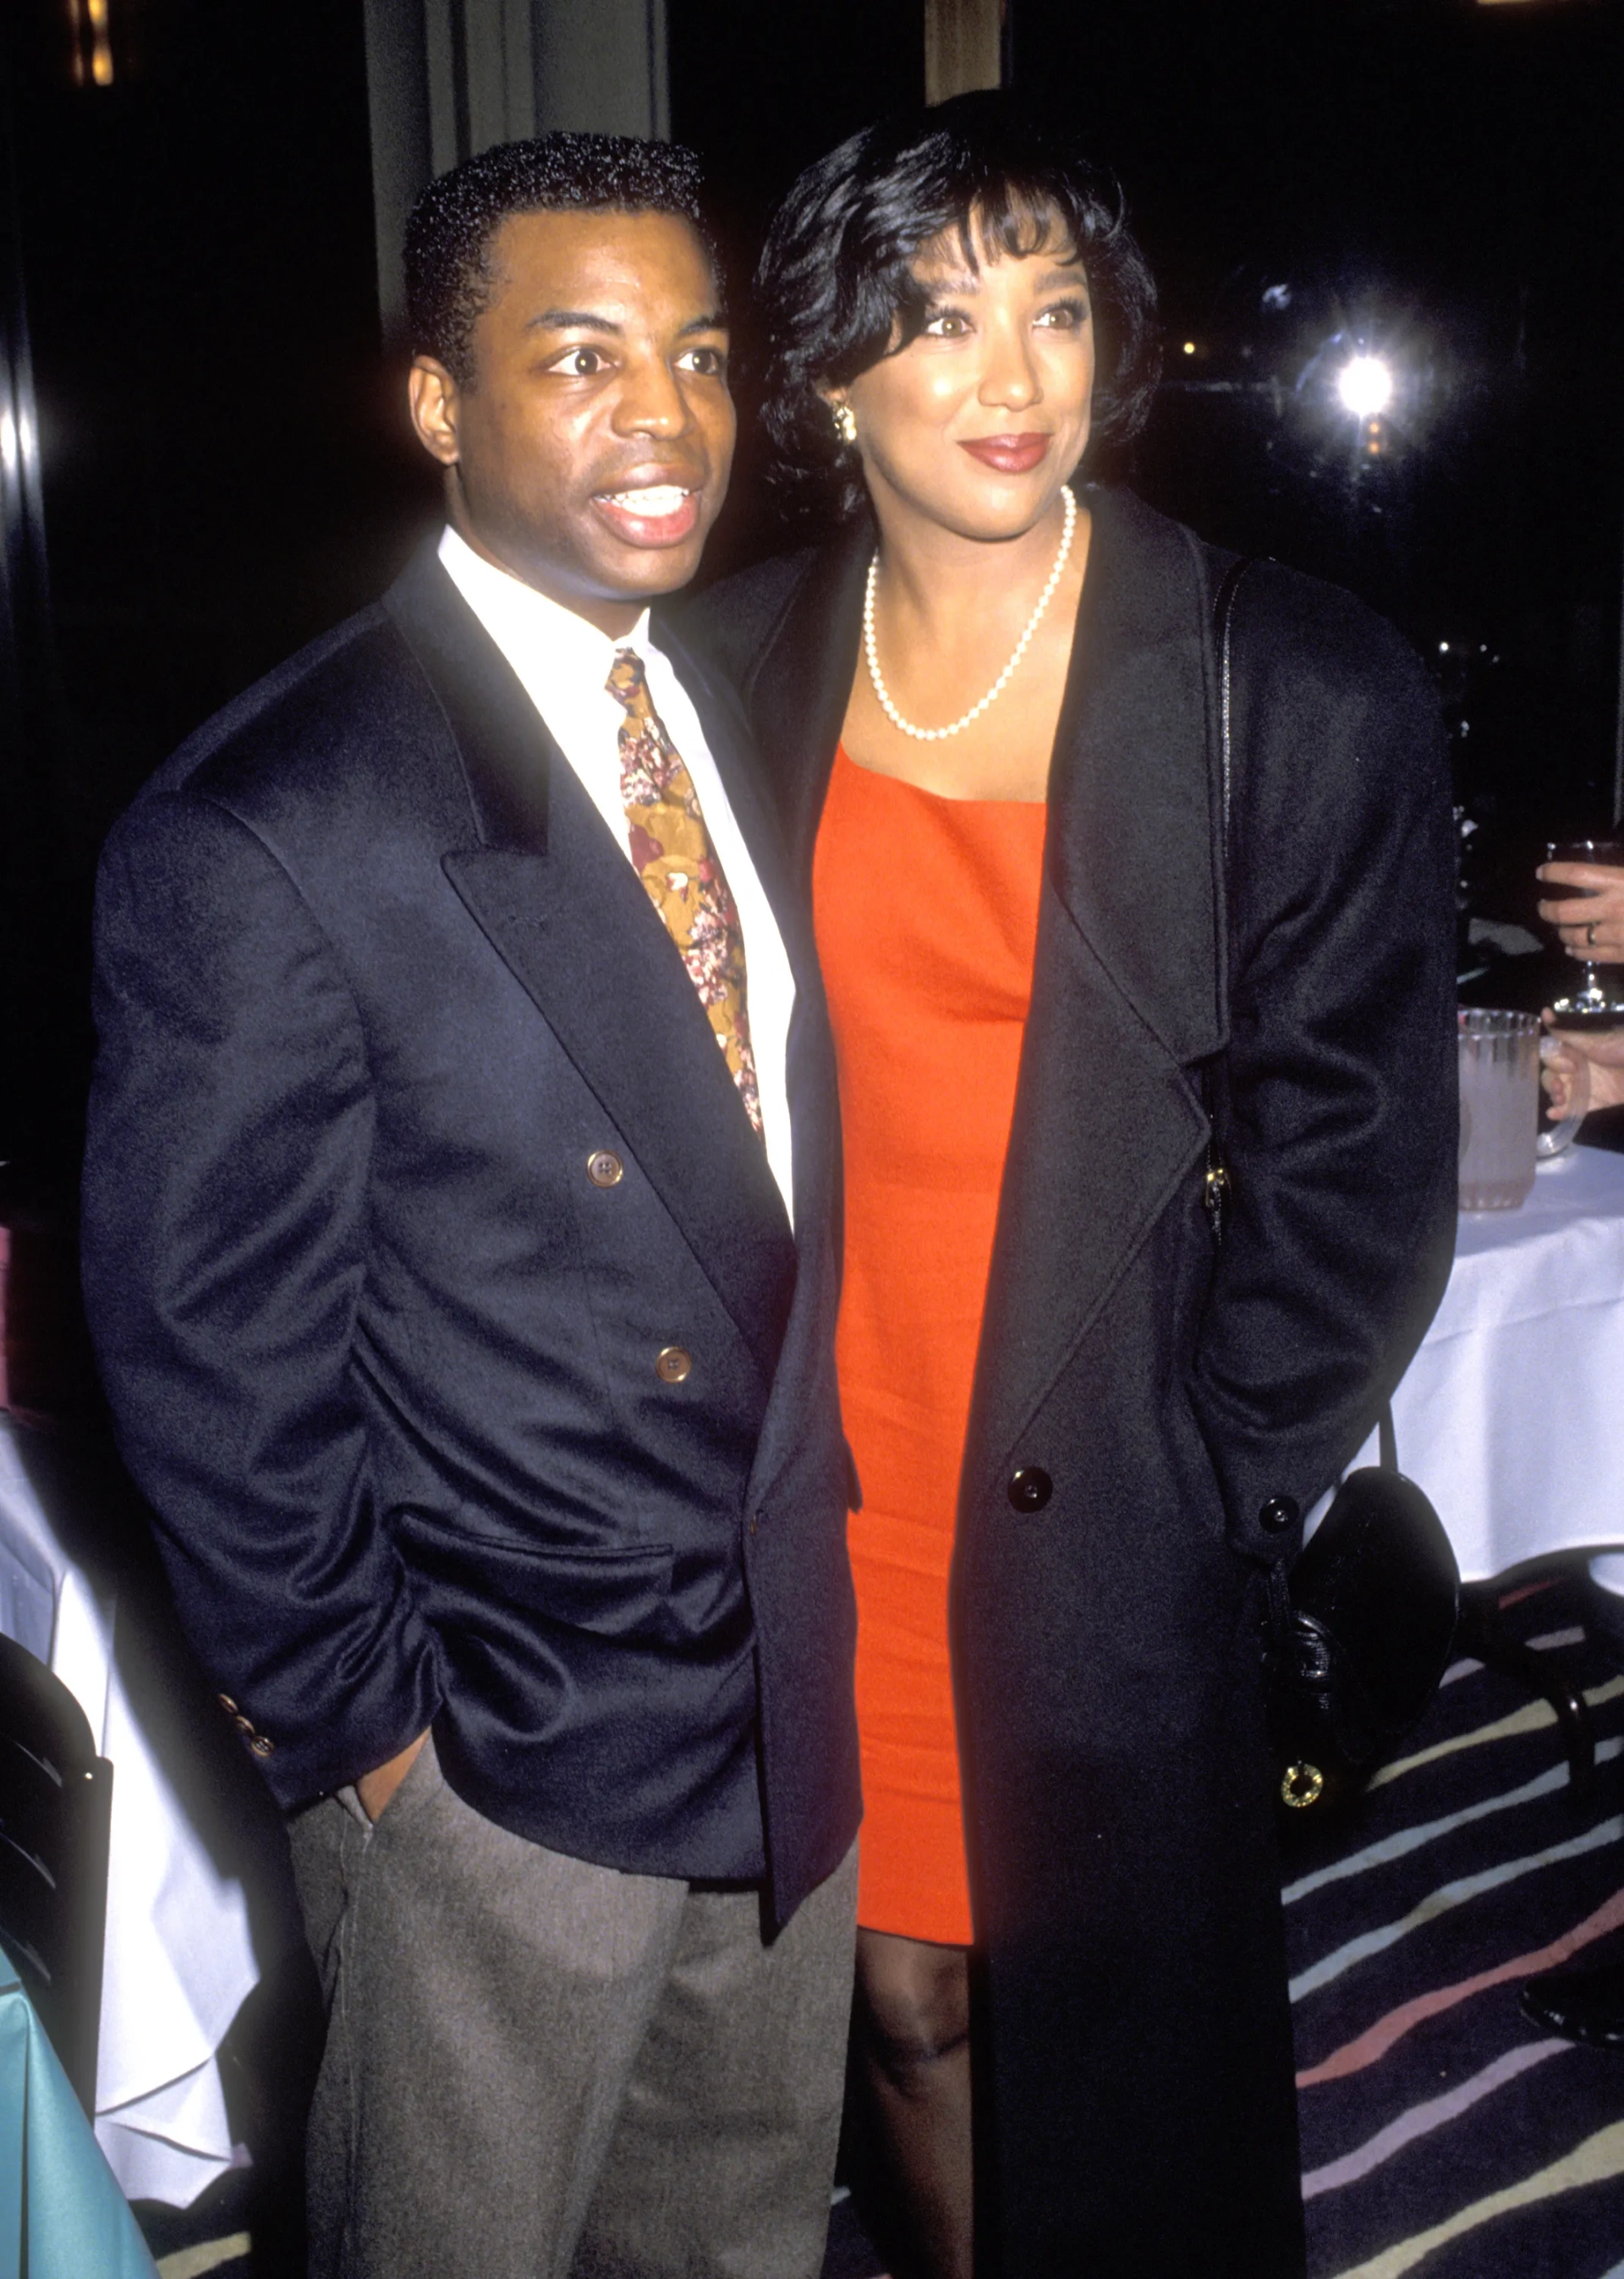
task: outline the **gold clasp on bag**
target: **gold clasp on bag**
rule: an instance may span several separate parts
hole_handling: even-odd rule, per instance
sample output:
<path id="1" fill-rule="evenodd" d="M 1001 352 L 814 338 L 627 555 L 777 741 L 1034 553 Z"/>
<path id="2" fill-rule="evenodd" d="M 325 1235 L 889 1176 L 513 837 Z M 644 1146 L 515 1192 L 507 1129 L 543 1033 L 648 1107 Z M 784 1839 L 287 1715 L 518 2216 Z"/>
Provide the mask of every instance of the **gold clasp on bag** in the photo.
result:
<path id="1" fill-rule="evenodd" d="M 1305 1809 L 1313 1806 L 1322 1794 L 1325 1785 L 1324 1775 L 1318 1768 L 1304 1761 L 1288 1766 L 1282 1781 L 1280 1793 L 1283 1803 L 1291 1809 Z"/>

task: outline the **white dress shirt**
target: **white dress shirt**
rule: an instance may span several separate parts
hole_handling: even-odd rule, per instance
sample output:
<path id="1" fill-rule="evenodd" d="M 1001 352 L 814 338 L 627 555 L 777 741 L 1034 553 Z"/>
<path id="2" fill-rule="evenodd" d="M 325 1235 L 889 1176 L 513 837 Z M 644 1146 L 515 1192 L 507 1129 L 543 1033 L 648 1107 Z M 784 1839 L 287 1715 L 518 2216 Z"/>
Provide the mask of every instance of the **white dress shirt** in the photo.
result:
<path id="1" fill-rule="evenodd" d="M 439 557 L 460 592 L 507 659 L 628 863 L 632 861 L 621 785 L 618 733 L 628 716 L 606 683 L 617 650 L 633 648 L 642 660 L 651 701 L 692 779 L 710 837 L 739 913 L 745 945 L 748 1017 L 768 1161 L 793 1222 L 792 1136 L 786 1093 L 785 1053 L 795 986 L 780 933 L 693 705 L 670 662 L 652 642 L 647 611 L 625 637 L 612 641 L 581 617 L 484 559 L 448 526 L 440 541 Z"/>

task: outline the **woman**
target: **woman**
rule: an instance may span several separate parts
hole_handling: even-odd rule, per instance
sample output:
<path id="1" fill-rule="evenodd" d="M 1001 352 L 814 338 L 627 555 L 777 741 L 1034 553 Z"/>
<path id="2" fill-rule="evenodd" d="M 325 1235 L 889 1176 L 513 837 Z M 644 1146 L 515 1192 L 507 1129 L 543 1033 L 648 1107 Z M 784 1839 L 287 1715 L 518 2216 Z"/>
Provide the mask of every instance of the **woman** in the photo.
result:
<path id="1" fill-rule="evenodd" d="M 1152 388 L 1153 290 L 1113 196 L 1080 157 L 993 97 L 970 97 L 862 134 L 802 175 L 774 223 L 755 282 L 770 344 L 769 427 L 792 472 L 821 483 L 846 521 L 838 537 L 714 588 L 701 614 L 752 717 L 811 894 L 839 1056 L 848 1202 L 839 1370 L 863 1504 L 852 1516 L 864 1778 L 859 2045 L 910 2237 L 901 2267 L 955 2279 L 970 2269 L 969 2106 L 976 2098 L 975 2268 L 984 2273 L 1264 2279 L 1302 2270 L 1293 2089 L 1258 1639 L 1265 1575 L 1360 1440 L 1420 1337 L 1450 1263 L 1454 1172 L 1449 819 L 1434 703 L 1403 643 L 1348 597 L 1268 564 L 1250 571 L 1235 607 L 1234 809 L 1224 895 L 1220 702 L 1211 614 L 1226 560 L 1131 498 L 1076 480 L 1090 447 L 1134 432 Z M 1222 1100 L 1232 1211 L 1221 1250 L 1204 1206 L 1209 1101 Z"/>
<path id="2" fill-rule="evenodd" d="M 1537 905 L 1540 917 L 1553 925 L 1567 954 L 1588 965 L 1624 963 L 1624 877 L 1617 866 L 1579 863 L 1541 864 L 1535 873 L 1545 892 Z M 1566 1116 L 1580 1106 L 1587 1112 L 1624 1108 L 1624 1025 L 1590 1032 L 1558 1030 L 1554 1009 L 1547 1007 L 1543 1017 L 1556 1042 L 1542 1074 L 1553 1115 Z M 1624 1969 L 1615 1966 L 1579 1974 L 1565 1973 L 1535 1982 L 1531 2014 L 1581 2038 L 1624 2037 Z M 1591 1560 L 1582 1590 L 1582 1613 L 1591 1640 L 1624 1669 L 1624 1554 L 1613 1551 Z"/>
<path id="3" fill-rule="evenodd" d="M 1624 963 L 1624 875 L 1616 865 L 1570 862 L 1541 864 L 1535 873 L 1545 893 L 1537 904 L 1539 917 L 1553 926 L 1567 955 L 1588 965 Z M 1572 1096 L 1584 1063 L 1588 1108 L 1603 1109 L 1624 1105 L 1624 1027 L 1591 1032 L 1559 1032 L 1562 1054 L 1547 1067 L 1545 1086 L 1555 1115 L 1570 1113 Z M 1548 1028 L 1556 1031 L 1555 1011 L 1548 1008 L 1544 1017 Z"/>
<path id="4" fill-rule="evenodd" d="M 1536 905 L 1540 917 L 1553 926 L 1567 954 L 1587 965 L 1624 963 L 1624 876 L 1616 866 L 1574 862 L 1541 864 L 1534 874 L 1545 892 Z M 1589 1110 L 1624 1106 L 1624 1026 L 1590 1032 L 1558 1030 L 1554 1010 L 1547 1007 L 1543 1019 L 1556 1036 L 1561 1050 L 1545 1064 L 1544 1086 L 1554 1115 L 1569 1114 L 1580 1083 Z"/>

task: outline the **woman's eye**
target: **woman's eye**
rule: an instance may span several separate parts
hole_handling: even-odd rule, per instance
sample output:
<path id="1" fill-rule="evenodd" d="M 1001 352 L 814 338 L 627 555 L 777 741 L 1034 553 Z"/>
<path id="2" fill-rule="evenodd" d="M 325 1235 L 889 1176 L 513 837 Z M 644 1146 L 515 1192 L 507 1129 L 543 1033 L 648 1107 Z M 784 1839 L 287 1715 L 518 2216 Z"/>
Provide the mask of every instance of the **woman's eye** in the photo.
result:
<path id="1" fill-rule="evenodd" d="M 1087 319 L 1088 311 L 1085 304 L 1077 301 L 1069 301 L 1045 311 L 1038 319 L 1038 324 L 1051 329 L 1068 331 L 1079 329 Z"/>
<path id="2" fill-rule="evenodd" d="M 927 335 L 938 337 L 961 337 L 969 330 L 969 321 L 961 312 L 951 311 L 937 311 L 926 319 L 923 329 Z"/>

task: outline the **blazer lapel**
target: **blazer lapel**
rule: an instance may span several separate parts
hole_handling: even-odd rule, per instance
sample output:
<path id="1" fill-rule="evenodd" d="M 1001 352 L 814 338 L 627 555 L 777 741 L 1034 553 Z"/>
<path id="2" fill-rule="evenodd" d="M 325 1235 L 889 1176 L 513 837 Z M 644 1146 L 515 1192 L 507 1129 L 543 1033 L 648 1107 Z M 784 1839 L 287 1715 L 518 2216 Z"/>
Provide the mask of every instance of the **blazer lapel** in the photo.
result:
<path id="1" fill-rule="evenodd" d="M 703 723 L 707 741 L 731 806 L 785 941 L 798 986 L 813 961 L 810 931 L 799 897 L 793 894 L 784 832 L 764 789 L 760 763 L 738 696 L 728 683 L 685 642 L 662 615 L 656 614 L 653 638 L 682 681 Z"/>
<path id="2" fill-rule="evenodd" d="M 1153 1224 L 1201 1159 L 1208 1124 L 1190 1069 L 1225 1043 L 1219 945 L 1217 767 L 1206 579 L 1186 534 L 1124 495 L 1097 492 L 1088 575 L 1052 771 L 1046 865 L 1033 990 L 1001 1196 L 964 1472 L 965 1495 L 977 1494 L 1007 1462 L 1032 1414 Z"/>
<path id="3" fill-rule="evenodd" d="M 663 621 L 655 629 L 660 645 L 679 674 L 704 723 L 709 746 L 779 929 L 794 981 L 795 1000 L 786 1046 L 786 1089 L 793 1133 L 793 1171 L 797 1241 L 821 1227 L 841 1181 L 832 1039 L 813 934 L 809 895 L 793 877 L 781 823 L 767 795 L 761 760 L 737 694 Z"/>
<path id="4" fill-rule="evenodd" d="M 771 1380 L 793 1290 L 794 1250 L 782 1201 L 679 955 L 643 889 L 508 664 L 433 556 L 416 563 L 393 589 L 387 604 L 436 693 L 461 757 L 478 830 L 478 843 L 449 848 L 442 858 L 447 877 L 612 1119 Z"/>

